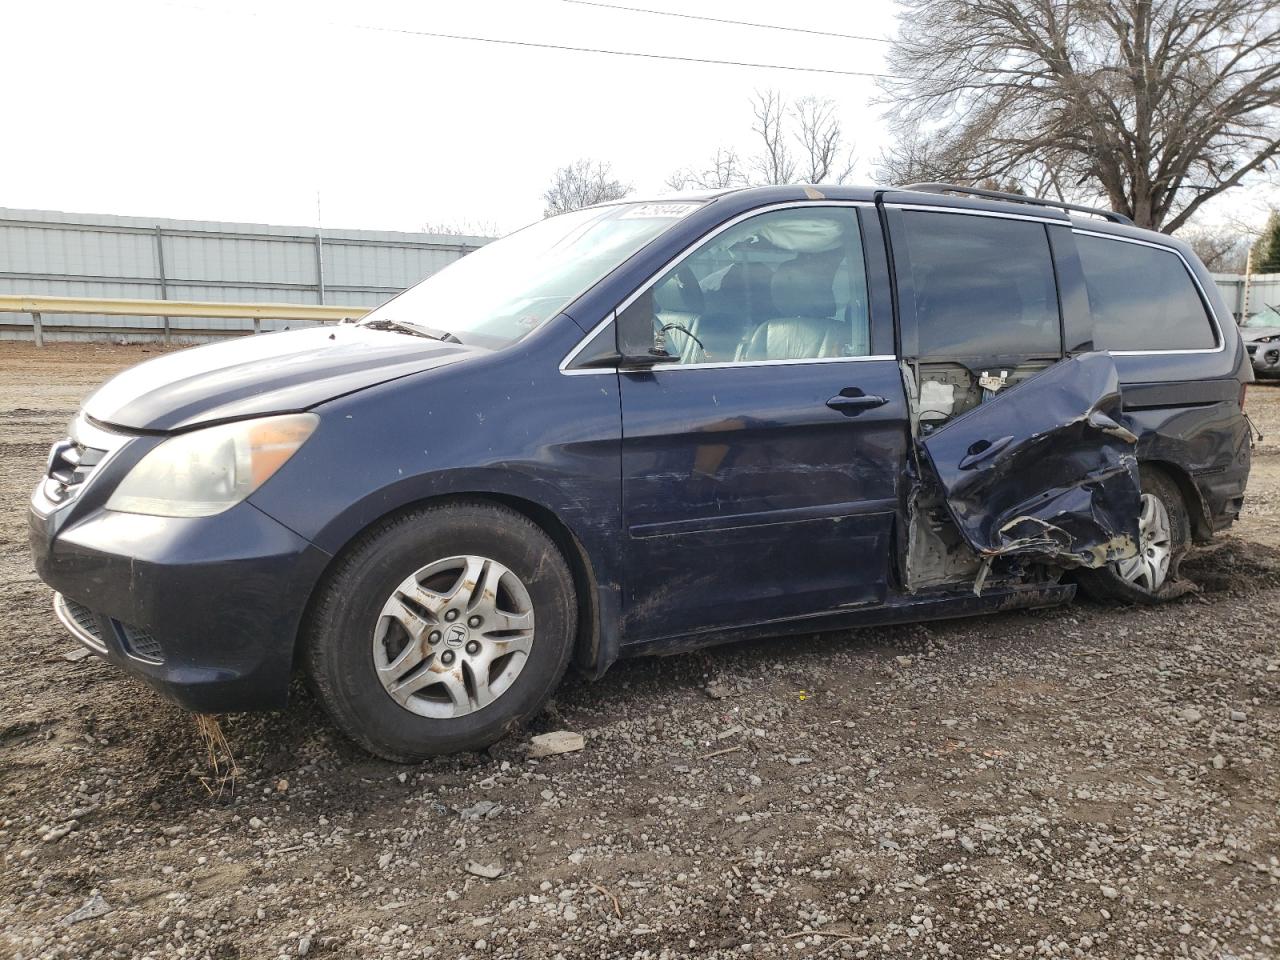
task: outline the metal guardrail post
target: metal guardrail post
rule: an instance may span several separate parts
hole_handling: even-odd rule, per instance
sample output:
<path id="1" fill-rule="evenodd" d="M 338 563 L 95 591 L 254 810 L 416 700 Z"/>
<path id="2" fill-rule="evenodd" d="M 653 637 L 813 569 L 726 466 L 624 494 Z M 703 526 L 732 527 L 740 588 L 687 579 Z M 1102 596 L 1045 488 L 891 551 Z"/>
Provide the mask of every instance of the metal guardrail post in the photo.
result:
<path id="1" fill-rule="evenodd" d="M 42 325 L 42 318 L 39 312 L 32 311 L 31 315 L 33 319 L 33 324 L 35 345 L 39 348 L 43 348 L 44 344 Z"/>
<path id="2" fill-rule="evenodd" d="M 162 228 L 157 224 L 155 228 L 155 245 L 159 278 L 160 296 L 161 300 L 167 300 L 167 279 L 164 261 Z M 167 347 L 171 342 L 171 320 L 170 316 L 163 316 L 163 342 Z"/>
<path id="3" fill-rule="evenodd" d="M 321 305 L 325 305 L 326 299 L 322 233 L 318 230 L 315 239 L 315 245 L 318 301 Z"/>
<path id="4" fill-rule="evenodd" d="M 1243 323 L 1249 318 L 1249 304 L 1252 284 L 1253 260 L 1253 246 L 1247 252 L 1245 272 L 1241 300 L 1240 322 Z"/>

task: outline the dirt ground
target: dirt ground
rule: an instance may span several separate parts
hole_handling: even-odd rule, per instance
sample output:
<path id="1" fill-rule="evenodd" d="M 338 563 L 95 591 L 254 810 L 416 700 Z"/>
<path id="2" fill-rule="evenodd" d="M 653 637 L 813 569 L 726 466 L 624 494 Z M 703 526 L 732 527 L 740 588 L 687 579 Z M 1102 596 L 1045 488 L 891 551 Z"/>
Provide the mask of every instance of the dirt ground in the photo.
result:
<path id="1" fill-rule="evenodd" d="M 76 647 L 52 617 L 50 591 L 35 578 L 26 548 L 26 498 L 83 394 L 115 370 L 149 356 L 141 347 L 0 345 L 0 957 L 414 957 L 457 958 L 896 957 L 1279 958 L 1280 948 L 1280 652 L 1272 619 L 1280 606 L 1280 386 L 1252 386 L 1248 407 L 1263 431 L 1243 522 L 1185 565 L 1202 591 L 1159 609 L 1121 609 L 1082 602 L 1054 610 L 733 646 L 694 655 L 621 663 L 595 685 L 572 677 L 533 733 L 566 728 L 586 736 L 584 751 L 531 762 L 519 737 L 482 753 L 407 768 L 371 759 L 337 735 L 303 689 L 285 713 L 222 718 L 239 770 L 233 784 L 216 780 L 192 718 L 96 658 L 65 659 Z M 468 873 L 468 864 L 501 870 L 496 880 Z"/>

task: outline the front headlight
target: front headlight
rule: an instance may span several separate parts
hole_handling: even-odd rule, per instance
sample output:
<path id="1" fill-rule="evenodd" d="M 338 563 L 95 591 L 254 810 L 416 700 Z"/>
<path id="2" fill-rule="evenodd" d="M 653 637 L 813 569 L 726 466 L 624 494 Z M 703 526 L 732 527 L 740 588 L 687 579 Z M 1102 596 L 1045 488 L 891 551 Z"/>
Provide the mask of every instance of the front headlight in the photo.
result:
<path id="1" fill-rule="evenodd" d="M 314 430 L 319 420 L 315 414 L 292 414 L 231 423 L 192 431 L 164 441 L 133 467 L 108 500 L 107 510 L 171 517 L 206 517 L 222 512 L 249 496 L 282 466 L 297 451 Z"/>

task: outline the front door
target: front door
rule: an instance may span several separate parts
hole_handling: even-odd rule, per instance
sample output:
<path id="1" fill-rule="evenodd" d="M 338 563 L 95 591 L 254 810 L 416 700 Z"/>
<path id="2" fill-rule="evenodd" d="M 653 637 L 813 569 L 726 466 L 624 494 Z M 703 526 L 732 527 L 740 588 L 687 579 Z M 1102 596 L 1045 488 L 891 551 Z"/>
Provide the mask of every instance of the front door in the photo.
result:
<path id="1" fill-rule="evenodd" d="M 681 362 L 621 373 L 623 506 L 628 561 L 624 605 L 625 640 L 646 640 L 753 623 L 785 620 L 884 600 L 892 564 L 891 541 L 908 441 L 907 412 L 900 370 L 891 352 L 872 353 L 891 338 L 890 318 L 869 307 L 868 270 L 857 208 L 805 203 L 748 217 L 723 228 L 632 299 L 625 309 L 651 314 L 657 345 L 678 356 Z"/>

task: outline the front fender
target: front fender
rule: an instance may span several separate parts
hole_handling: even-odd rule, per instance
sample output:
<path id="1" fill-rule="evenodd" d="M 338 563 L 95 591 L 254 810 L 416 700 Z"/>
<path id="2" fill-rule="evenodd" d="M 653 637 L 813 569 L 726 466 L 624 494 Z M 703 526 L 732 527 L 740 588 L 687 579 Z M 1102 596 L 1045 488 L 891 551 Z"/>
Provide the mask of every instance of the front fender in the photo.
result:
<path id="1" fill-rule="evenodd" d="M 317 407 L 321 422 L 307 443 L 250 500 L 255 506 L 326 552 L 335 556 L 371 525 L 392 514 L 421 503 L 446 497 L 481 496 L 509 502 L 546 527 L 557 525 L 570 535 L 588 575 L 579 589 L 594 591 L 592 616 L 599 629 L 596 664 L 610 660 L 620 600 L 621 542 L 620 415 L 616 375 L 567 376 L 528 361 L 496 357 L 490 362 L 465 364 L 389 383 Z"/>

